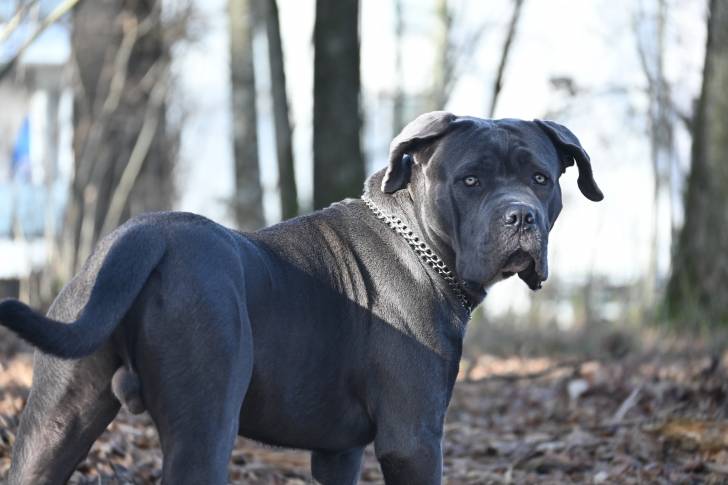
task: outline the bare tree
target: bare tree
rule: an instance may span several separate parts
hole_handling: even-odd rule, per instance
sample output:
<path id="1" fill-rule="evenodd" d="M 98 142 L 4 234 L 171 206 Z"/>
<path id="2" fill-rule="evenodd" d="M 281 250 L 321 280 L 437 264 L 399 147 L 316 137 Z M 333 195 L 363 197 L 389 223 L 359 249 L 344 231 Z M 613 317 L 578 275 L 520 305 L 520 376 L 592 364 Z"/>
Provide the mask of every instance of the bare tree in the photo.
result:
<path id="1" fill-rule="evenodd" d="M 361 121 L 360 92 L 359 11 L 359 0 L 317 0 L 314 33 L 314 113 L 313 117 L 314 175 L 314 208 L 322 208 L 333 202 L 348 197 L 357 196 L 361 193 L 365 175 L 365 170 L 360 141 Z"/>
<path id="2" fill-rule="evenodd" d="M 501 52 L 501 56 L 493 85 L 493 92 L 491 98 L 490 107 L 488 112 L 490 119 L 494 117 L 498 99 L 502 89 L 503 81 L 511 48 L 517 32 L 517 28 L 521 15 L 522 7 L 525 0 L 513 0 L 513 10 Z"/>
<path id="3" fill-rule="evenodd" d="M 728 137 L 728 61 L 728 2 L 721 0 L 710 0 L 709 7 L 708 30 L 702 88 L 693 123 L 692 163 L 687 185 L 684 222 L 673 259 L 673 269 L 667 291 L 666 306 L 672 319 L 684 325 L 715 325 L 728 323 L 728 255 L 726 244 L 728 240 Z"/>
<path id="4" fill-rule="evenodd" d="M 455 53 L 452 36 L 453 16 L 448 0 L 436 0 L 435 15 L 437 26 L 435 37 L 435 59 L 433 67 L 433 80 L 431 89 L 429 105 L 431 110 L 439 110 L 444 109 L 450 96 L 455 76 L 455 63 L 454 59 Z"/>
<path id="5" fill-rule="evenodd" d="M 232 95 L 233 138 L 235 177 L 235 190 L 233 198 L 233 208 L 237 226 L 243 230 L 254 230 L 264 225 L 262 194 L 258 156 L 257 119 L 254 64 L 253 59 L 253 32 L 255 24 L 254 0 L 229 0 L 230 44 L 230 64 Z"/>
<path id="6" fill-rule="evenodd" d="M 45 279 L 54 284 L 62 284 L 77 270 L 92 250 L 97 240 L 129 216 L 145 211 L 170 209 L 174 195 L 173 172 L 176 137 L 167 131 L 165 105 L 169 76 L 169 39 L 165 39 L 165 29 L 161 27 L 161 2 L 137 0 L 100 0 L 93 2 L 83 2 L 74 10 L 72 44 L 73 59 L 76 70 L 74 105 L 74 136 L 75 172 L 59 249 L 54 254 L 53 275 Z"/>
<path id="7" fill-rule="evenodd" d="M 277 0 L 263 0 L 268 49 L 275 135 L 278 166 L 279 184 L 282 218 L 287 219 L 298 215 L 299 210 L 297 188 L 295 178 L 294 161 L 292 145 L 292 130 L 289 115 L 289 108 L 286 85 L 286 78 L 284 64 L 284 57 L 281 39 Z"/>
<path id="8" fill-rule="evenodd" d="M 404 109 L 405 111 L 404 74 L 403 62 L 404 52 L 404 41 L 405 31 L 403 0 L 395 0 L 395 85 L 392 116 L 392 137 L 396 136 L 406 124 Z"/>
<path id="9" fill-rule="evenodd" d="M 451 5 L 450 0 L 437 0 L 435 6 L 435 17 L 437 25 L 435 37 L 433 71 L 432 82 L 428 98 L 428 107 L 432 110 L 445 109 L 462 71 L 467 68 L 473 56 L 480 45 L 480 39 L 487 30 L 489 23 L 488 19 L 476 28 L 468 29 L 464 27 L 463 15 L 467 15 L 464 9 L 457 10 Z M 515 0 L 518 4 L 518 11 L 520 14 L 520 5 L 524 0 Z M 510 44 L 506 47 L 510 49 Z M 511 36 L 515 35 L 515 31 Z"/>
<path id="10" fill-rule="evenodd" d="M 78 4 L 80 0 L 64 0 L 58 4 L 48 16 L 44 18 L 30 35 L 25 40 L 10 59 L 0 67 L 0 79 L 4 78 L 14 67 L 22 55 L 45 30 L 56 22 L 69 12 Z M 0 44 L 8 39 L 12 34 L 21 24 L 24 18 L 31 9 L 36 5 L 38 0 L 31 0 L 20 5 L 15 13 L 3 27 L 0 33 Z"/>
<path id="11" fill-rule="evenodd" d="M 657 6 L 654 18 L 646 19 L 644 12 L 640 12 L 637 21 L 637 51 L 647 83 L 647 92 L 649 99 L 648 118 L 653 176 L 653 209 L 652 236 L 648 269 L 644 279 L 643 295 L 641 301 L 646 308 L 653 307 L 657 285 L 658 237 L 659 227 L 659 201 L 663 192 L 672 197 L 672 171 L 674 159 L 674 130 L 672 102 L 670 92 L 670 87 L 665 77 L 664 64 L 667 10 L 666 0 L 657 0 Z M 648 35 L 642 35 L 640 25 L 650 26 Z M 674 218 L 670 213 L 671 225 Z"/>

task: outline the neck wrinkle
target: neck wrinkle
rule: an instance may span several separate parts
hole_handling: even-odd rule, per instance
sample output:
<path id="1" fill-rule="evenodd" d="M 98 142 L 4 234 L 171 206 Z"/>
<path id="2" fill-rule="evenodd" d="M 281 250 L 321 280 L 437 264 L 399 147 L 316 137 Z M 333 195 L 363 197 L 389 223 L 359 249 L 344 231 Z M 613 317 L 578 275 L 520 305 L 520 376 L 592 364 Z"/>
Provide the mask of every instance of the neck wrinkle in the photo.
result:
<path id="1" fill-rule="evenodd" d="M 457 272 L 454 250 L 448 243 L 427 225 L 423 223 L 421 209 L 413 198 L 409 189 L 403 189 L 392 194 L 384 194 L 381 189 L 381 182 L 386 171 L 382 170 L 370 176 L 365 183 L 364 195 L 368 196 L 384 213 L 398 217 L 413 230 L 415 234 L 431 247 L 453 273 L 456 279 L 466 291 L 471 300 L 474 309 L 483 299 L 483 292 L 469 288 L 465 285 Z M 438 275 L 438 279 L 442 280 L 441 284 L 447 288 L 447 292 L 457 301 L 447 283 Z M 415 179 L 410 183 L 416 183 Z M 415 178 L 413 170 L 413 179 Z"/>
<path id="2" fill-rule="evenodd" d="M 381 181 L 385 171 L 381 171 L 372 175 L 365 184 L 365 194 L 384 212 L 398 217 L 432 248 L 451 270 L 456 274 L 454 250 L 436 232 L 431 230 L 428 225 L 424 224 L 421 208 L 413 198 L 409 189 L 403 189 L 392 194 L 384 194 L 381 189 Z M 417 183 L 414 179 L 411 183 Z"/>

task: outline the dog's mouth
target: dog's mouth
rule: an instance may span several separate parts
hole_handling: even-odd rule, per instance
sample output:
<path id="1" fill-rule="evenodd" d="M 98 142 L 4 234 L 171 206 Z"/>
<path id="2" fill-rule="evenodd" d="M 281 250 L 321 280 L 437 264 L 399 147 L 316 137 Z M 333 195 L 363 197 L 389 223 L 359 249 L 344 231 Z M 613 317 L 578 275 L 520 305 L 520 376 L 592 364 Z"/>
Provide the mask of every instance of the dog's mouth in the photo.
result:
<path id="1" fill-rule="evenodd" d="M 518 249 L 509 256 L 506 259 L 501 270 L 501 274 L 504 279 L 516 274 L 528 285 L 531 290 L 541 289 L 543 281 L 547 279 L 546 267 L 543 263 L 539 254 L 535 254 L 523 249 Z"/>
<path id="2" fill-rule="evenodd" d="M 548 273 L 547 264 L 544 253 L 536 247 L 531 248 L 519 246 L 499 258 L 491 259 L 494 263 L 484 275 L 476 273 L 472 275 L 477 277 L 464 277 L 463 282 L 468 290 L 474 293 L 478 293 L 482 290 L 486 289 L 493 284 L 517 274 L 532 290 L 540 289 L 543 281 L 547 279 Z M 467 272 L 467 268 L 462 274 Z"/>
<path id="3" fill-rule="evenodd" d="M 504 277 L 511 276 L 516 273 L 526 270 L 530 266 L 535 264 L 535 258 L 528 252 L 522 249 L 518 249 L 509 256 L 507 258 L 501 269 L 501 272 Z"/>

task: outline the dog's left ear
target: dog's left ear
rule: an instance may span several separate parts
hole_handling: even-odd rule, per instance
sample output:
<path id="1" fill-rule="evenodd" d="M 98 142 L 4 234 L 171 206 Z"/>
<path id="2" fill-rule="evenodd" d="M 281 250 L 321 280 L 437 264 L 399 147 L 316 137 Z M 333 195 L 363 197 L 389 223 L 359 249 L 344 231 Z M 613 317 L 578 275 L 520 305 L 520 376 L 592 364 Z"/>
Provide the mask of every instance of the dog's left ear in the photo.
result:
<path id="1" fill-rule="evenodd" d="M 576 162 L 579 172 L 577 183 L 584 196 L 593 201 L 601 201 L 603 198 L 603 194 L 595 182 L 589 156 L 580 143 L 578 139 L 568 128 L 555 122 L 535 119 L 534 123 L 542 129 L 548 136 L 555 147 L 558 155 L 562 164 L 562 173 L 567 167 L 571 166 Z"/>
<path id="2" fill-rule="evenodd" d="M 384 193 L 392 193 L 402 189 L 409 183 L 413 161 L 412 157 L 408 152 L 414 149 L 421 142 L 428 141 L 445 134 L 456 117 L 451 113 L 443 111 L 433 111 L 421 115 L 404 127 L 400 134 L 395 137 L 390 144 L 389 159 L 389 164 L 383 179 L 381 188 Z"/>

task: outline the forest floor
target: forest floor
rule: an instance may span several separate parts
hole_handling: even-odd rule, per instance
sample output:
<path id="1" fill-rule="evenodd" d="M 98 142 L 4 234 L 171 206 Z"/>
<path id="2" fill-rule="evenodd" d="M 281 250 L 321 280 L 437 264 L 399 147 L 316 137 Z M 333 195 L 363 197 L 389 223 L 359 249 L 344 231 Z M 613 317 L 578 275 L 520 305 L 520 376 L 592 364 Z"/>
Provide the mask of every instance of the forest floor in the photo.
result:
<path id="1" fill-rule="evenodd" d="M 470 362 L 454 390 L 445 428 L 444 449 L 445 484 L 461 484 L 672 483 L 728 483 L 728 354 L 689 349 L 675 350 L 640 350 L 618 359 L 599 360 L 479 356 Z M 147 415 L 133 416 L 122 410 L 71 478 L 71 484 L 135 484 L 158 483 L 162 464 L 158 439 Z M 308 453 L 270 448 L 241 438 L 237 442 L 229 468 L 231 483 L 266 484 L 298 484 L 310 482 Z M 22 351 L 11 356 L 0 352 L 0 482 L 6 474 L 19 416 L 26 399 L 32 373 L 32 356 Z M 381 473 L 370 446 L 367 451 L 360 484 L 382 483 Z"/>

